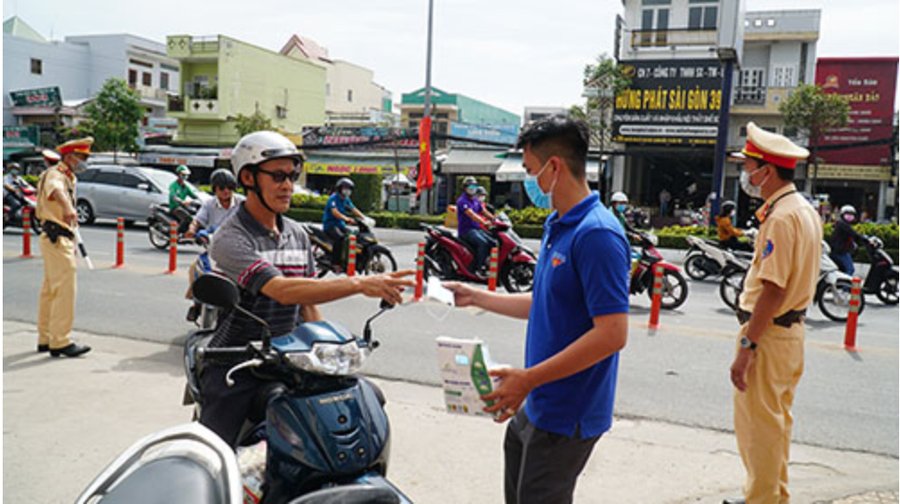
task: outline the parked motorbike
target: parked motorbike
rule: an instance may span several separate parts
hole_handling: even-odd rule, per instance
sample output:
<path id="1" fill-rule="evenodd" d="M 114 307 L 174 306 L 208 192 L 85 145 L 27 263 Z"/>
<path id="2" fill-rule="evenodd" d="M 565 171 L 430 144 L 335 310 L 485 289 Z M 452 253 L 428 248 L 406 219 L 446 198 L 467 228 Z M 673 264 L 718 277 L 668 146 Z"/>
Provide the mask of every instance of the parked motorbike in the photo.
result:
<path id="1" fill-rule="evenodd" d="M 882 239 L 875 237 L 869 237 L 865 244 L 870 261 L 870 268 L 866 276 L 863 286 L 863 293 L 868 294 L 874 294 L 884 303 L 890 305 L 898 305 L 898 270 L 889 254 L 884 251 Z"/>
<path id="2" fill-rule="evenodd" d="M 199 411 L 204 401 L 199 378 L 205 363 L 235 364 L 226 375 L 226 383 L 233 384 L 235 371 L 250 369 L 257 378 L 272 384 L 262 390 L 249 417 L 263 420 L 246 422 L 239 439 L 241 445 L 255 444 L 261 438 L 266 441 L 263 502 L 267 504 L 309 504 L 321 502 L 364 502 L 409 503 L 409 499 L 386 479 L 389 454 L 390 430 L 382 393 L 374 384 L 354 374 L 378 343 L 372 339 L 371 322 L 392 306 L 382 302 L 380 311 L 366 321 L 361 339 L 336 323 L 324 321 L 304 323 L 288 334 L 271 337 L 268 324 L 240 306 L 238 287 L 230 280 L 214 273 L 200 276 L 194 284 L 194 295 L 204 303 L 227 309 L 237 310 L 260 323 L 264 330 L 262 340 L 243 347 L 209 348 L 204 345 L 212 331 L 196 331 L 185 342 L 185 361 L 189 395 Z"/>
<path id="3" fill-rule="evenodd" d="M 35 188 L 24 180 L 20 178 L 17 183 L 18 193 L 10 196 L 17 199 L 19 203 L 19 208 L 14 212 L 4 201 L 3 210 L 3 228 L 10 226 L 22 228 L 24 220 L 23 214 L 27 210 L 30 214 L 30 225 L 35 235 L 40 234 L 41 230 L 41 225 L 39 221 L 35 216 L 35 212 L 37 204 L 37 194 Z"/>
<path id="4" fill-rule="evenodd" d="M 820 262 L 820 272 L 813 301 L 827 318 L 839 322 L 845 322 L 848 316 L 851 296 L 852 277 L 842 272 L 829 256 L 830 248 L 827 243 L 823 241 Z M 724 302 L 734 310 L 737 302 L 742 291 L 746 272 L 749 268 L 749 263 L 745 264 L 736 264 L 734 270 L 723 278 L 720 288 L 720 294 Z M 865 297 L 861 295 L 860 300 L 859 313 L 861 314 L 865 307 Z"/>
<path id="5" fill-rule="evenodd" d="M 630 291 L 631 295 L 643 293 L 645 290 L 652 301 L 654 277 L 653 270 L 657 265 L 663 269 L 661 308 L 668 309 L 676 309 L 686 301 L 688 293 L 688 284 L 678 267 L 664 260 L 662 256 L 655 247 L 658 243 L 658 239 L 655 235 L 641 232 L 638 236 L 641 249 L 640 256 L 632 260 L 632 270 L 630 284 Z"/>
<path id="6" fill-rule="evenodd" d="M 735 256 L 747 260 L 753 257 L 751 252 L 731 251 L 724 248 L 716 241 L 701 238 L 694 236 L 687 236 L 686 240 L 690 246 L 689 250 L 686 252 L 687 258 L 684 265 L 685 272 L 694 280 L 702 280 L 710 276 L 716 276 L 723 273 L 728 263 L 729 256 Z"/>
<path id="7" fill-rule="evenodd" d="M 364 274 L 380 274 L 397 270 L 397 263 L 389 249 L 379 243 L 373 231 L 375 221 L 368 217 L 361 219 L 355 219 L 357 241 L 356 270 Z M 304 228 L 311 239 L 319 278 L 323 277 L 329 272 L 342 273 L 347 271 L 346 264 L 334 265 L 332 257 L 333 241 L 319 225 L 303 224 Z M 349 245 L 349 235 L 344 241 L 343 245 L 346 249 Z"/>
<path id="8" fill-rule="evenodd" d="M 478 274 L 473 268 L 474 252 L 467 243 L 457 237 L 455 231 L 439 226 L 421 224 L 422 229 L 426 231 L 426 275 L 435 274 L 442 280 L 458 280 L 485 284 L 489 281 L 487 276 Z M 498 244 L 498 279 L 508 292 L 530 292 L 533 286 L 534 276 L 537 260 L 534 253 L 513 230 L 511 221 L 502 211 L 492 223 L 488 231 Z"/>
<path id="9" fill-rule="evenodd" d="M 733 254 L 726 254 L 726 264 L 722 271 L 722 276 L 719 289 L 720 296 L 723 301 L 730 309 L 735 310 L 737 309 L 739 297 L 743 289 L 745 276 L 750 267 L 752 257 L 740 256 Z"/>
<path id="10" fill-rule="evenodd" d="M 102 504 L 106 503 L 153 504 L 163 502 L 187 502 L 199 504 L 241 504 L 244 500 L 240 473 L 235 455 L 231 448 L 214 433 L 198 423 L 191 423 L 166 429 L 145 437 L 130 447 L 105 468 L 88 486 L 76 500 L 76 504 Z"/>
<path id="11" fill-rule="evenodd" d="M 160 250 L 164 250 L 168 248 L 170 244 L 171 223 L 175 223 L 177 227 L 180 221 L 175 216 L 169 208 L 167 204 L 155 204 L 150 207 L 151 211 L 147 221 L 149 239 L 152 245 Z M 193 239 L 184 237 L 187 228 L 183 231 L 179 227 L 177 237 L 177 243 L 180 245 L 193 243 Z M 185 206 L 192 217 L 199 211 L 201 204 L 193 200 Z"/>

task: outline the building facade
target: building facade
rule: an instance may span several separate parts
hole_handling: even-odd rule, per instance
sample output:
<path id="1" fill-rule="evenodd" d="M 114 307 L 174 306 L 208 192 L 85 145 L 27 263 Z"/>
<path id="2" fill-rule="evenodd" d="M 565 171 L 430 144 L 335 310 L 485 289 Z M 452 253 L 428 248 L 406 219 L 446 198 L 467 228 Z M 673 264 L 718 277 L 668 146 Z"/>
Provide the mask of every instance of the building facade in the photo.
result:
<path id="1" fill-rule="evenodd" d="M 177 94 L 168 97 L 168 115 L 179 121 L 174 142 L 180 144 L 215 146 L 233 145 L 239 138 L 235 125 L 238 115 L 250 116 L 258 111 L 271 120 L 273 126 L 283 131 L 299 133 L 304 126 L 322 125 L 325 121 L 325 69 L 313 63 L 289 57 L 222 35 L 207 37 L 193 37 L 189 35 L 175 35 L 167 37 L 167 55 L 178 62 L 182 77 L 182 86 Z"/>

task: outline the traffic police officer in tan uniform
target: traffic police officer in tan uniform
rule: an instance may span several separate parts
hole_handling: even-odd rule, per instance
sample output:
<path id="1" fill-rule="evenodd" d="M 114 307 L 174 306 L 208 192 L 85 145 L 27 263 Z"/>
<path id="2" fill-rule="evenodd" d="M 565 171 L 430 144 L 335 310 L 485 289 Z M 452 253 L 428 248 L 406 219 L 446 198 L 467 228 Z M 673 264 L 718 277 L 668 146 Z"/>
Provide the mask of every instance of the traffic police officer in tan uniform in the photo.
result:
<path id="1" fill-rule="evenodd" d="M 61 162 L 48 169 L 41 175 L 38 185 L 38 201 L 35 216 L 42 221 L 43 229 L 39 242 L 44 264 L 44 279 L 40 294 L 38 309 L 38 352 L 49 352 L 52 357 L 75 357 L 90 351 L 90 347 L 73 343 L 70 339 L 74 316 L 76 288 L 76 268 L 74 228 L 77 224 L 75 205 L 75 174 L 85 171 L 93 139 L 89 138 L 69 141 L 59 146 L 57 150 L 62 158 Z"/>
<path id="2" fill-rule="evenodd" d="M 743 159 L 741 186 L 749 195 L 763 198 L 766 202 L 756 213 L 760 223 L 752 264 L 747 274 L 737 313 L 741 326 L 736 356 L 731 368 L 731 380 L 734 386 L 734 422 L 738 446 L 747 475 L 743 490 L 744 499 L 726 500 L 725 503 L 785 504 L 790 502 L 788 487 L 788 467 L 792 422 L 791 408 L 795 389 L 803 370 L 804 320 L 807 307 L 813 300 L 821 256 L 822 224 L 815 210 L 797 190 L 792 181 L 797 161 L 808 157 L 809 152 L 783 136 L 763 130 L 751 122 L 747 125 L 748 141 L 738 157 Z"/>

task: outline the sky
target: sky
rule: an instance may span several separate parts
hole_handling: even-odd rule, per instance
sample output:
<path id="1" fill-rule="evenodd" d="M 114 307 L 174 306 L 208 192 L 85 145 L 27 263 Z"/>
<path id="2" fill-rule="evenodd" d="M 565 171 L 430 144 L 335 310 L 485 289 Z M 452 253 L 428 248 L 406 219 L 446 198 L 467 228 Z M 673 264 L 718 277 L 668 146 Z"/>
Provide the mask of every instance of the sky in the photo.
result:
<path id="1" fill-rule="evenodd" d="M 293 34 L 305 36 L 328 48 L 330 56 L 372 69 L 377 82 L 392 91 L 397 104 L 403 94 L 425 86 L 428 0 L 253 0 L 178 1 L 88 0 L 3 0 L 3 20 L 16 14 L 44 36 L 58 41 L 69 35 L 128 33 L 164 43 L 166 35 L 185 34 L 197 36 L 222 34 L 278 52 Z M 624 12 L 621 0 L 435 0 L 432 85 L 445 91 L 461 93 L 521 115 L 525 106 L 569 106 L 583 102 L 581 83 L 584 66 L 602 53 L 613 53 L 615 15 Z M 897 31 L 900 3 L 896 0 L 791 0 L 746 0 L 745 10 L 822 9 L 818 56 L 900 56 L 900 36 Z"/>

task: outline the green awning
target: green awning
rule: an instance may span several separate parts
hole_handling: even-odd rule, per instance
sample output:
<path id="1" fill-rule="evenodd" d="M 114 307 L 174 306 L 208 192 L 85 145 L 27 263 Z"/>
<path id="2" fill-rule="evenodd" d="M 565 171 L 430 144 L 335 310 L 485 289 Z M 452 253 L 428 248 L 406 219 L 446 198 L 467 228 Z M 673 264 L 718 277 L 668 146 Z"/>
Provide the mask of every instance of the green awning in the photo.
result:
<path id="1" fill-rule="evenodd" d="M 30 146 L 3 146 L 3 160 L 5 161 L 9 160 L 12 155 L 22 152 L 30 152 L 34 151 L 34 147 Z"/>

